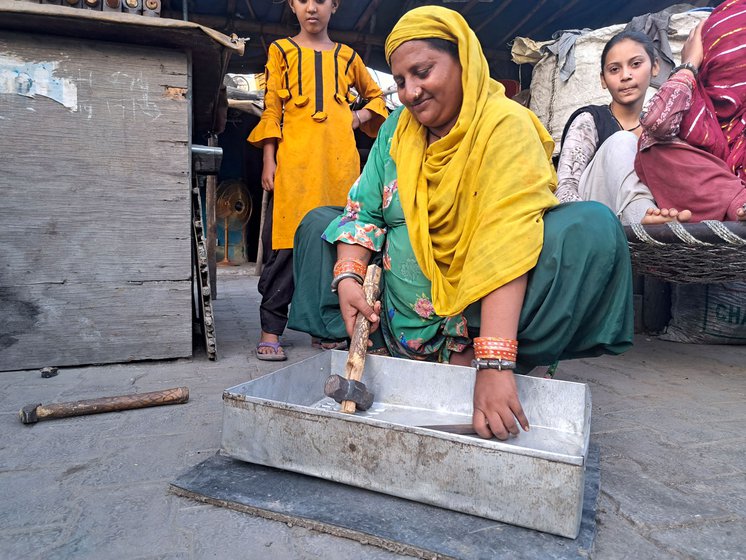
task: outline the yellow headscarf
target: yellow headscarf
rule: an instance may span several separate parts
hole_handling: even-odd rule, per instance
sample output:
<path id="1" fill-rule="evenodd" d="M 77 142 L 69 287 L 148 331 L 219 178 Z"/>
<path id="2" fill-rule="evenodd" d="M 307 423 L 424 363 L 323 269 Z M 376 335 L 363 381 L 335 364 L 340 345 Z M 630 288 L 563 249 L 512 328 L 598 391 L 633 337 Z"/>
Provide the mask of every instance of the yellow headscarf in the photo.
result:
<path id="1" fill-rule="evenodd" d="M 405 109 L 400 116 L 391 146 L 391 154 L 397 166 L 399 193 L 412 246 L 418 263 L 432 284 L 432 296 L 435 313 L 445 317 L 455 315 L 501 286 L 521 276 L 535 266 L 543 243 L 543 212 L 558 203 L 552 192 L 556 186 L 556 175 L 550 159 L 553 149 L 553 140 L 533 113 L 507 98 L 503 86 L 489 77 L 489 68 L 477 38 L 461 15 L 454 11 L 439 6 L 424 6 L 410 11 L 401 18 L 387 38 L 385 48 L 387 61 L 402 43 L 415 39 L 438 38 L 457 43 L 462 71 L 463 102 L 457 122 L 448 134 L 427 147 L 425 128 Z"/>

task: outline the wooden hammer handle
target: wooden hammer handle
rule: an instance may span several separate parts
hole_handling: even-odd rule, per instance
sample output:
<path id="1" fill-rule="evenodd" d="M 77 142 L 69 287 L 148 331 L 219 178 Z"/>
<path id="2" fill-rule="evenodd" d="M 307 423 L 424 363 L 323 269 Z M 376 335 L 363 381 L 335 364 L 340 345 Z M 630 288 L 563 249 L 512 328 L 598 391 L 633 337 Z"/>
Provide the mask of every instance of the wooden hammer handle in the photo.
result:
<path id="1" fill-rule="evenodd" d="M 358 381 L 362 378 L 369 339 L 370 323 L 362 314 L 358 314 L 354 327 L 345 369 L 345 376 L 349 379 Z M 367 303 L 372 306 L 380 295 L 381 268 L 376 265 L 369 265 L 364 282 L 363 289 Z M 356 404 L 352 401 L 342 401 L 341 406 L 341 412 L 352 413 L 356 412 Z"/>
<path id="2" fill-rule="evenodd" d="M 133 409 L 156 406 L 183 403 L 189 400 L 189 391 L 187 387 L 179 387 L 160 391 L 125 395 L 36 406 L 34 420 L 27 422 L 23 420 L 25 415 L 21 414 L 22 422 L 27 423 L 33 423 L 39 420 L 77 416 Z"/>

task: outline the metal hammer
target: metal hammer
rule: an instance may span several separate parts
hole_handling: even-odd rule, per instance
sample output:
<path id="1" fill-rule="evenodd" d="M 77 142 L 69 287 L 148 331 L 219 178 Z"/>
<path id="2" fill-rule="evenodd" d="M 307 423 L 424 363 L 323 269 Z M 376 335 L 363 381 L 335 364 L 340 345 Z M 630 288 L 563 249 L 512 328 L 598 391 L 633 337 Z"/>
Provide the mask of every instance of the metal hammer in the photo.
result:
<path id="1" fill-rule="evenodd" d="M 354 413 L 356 409 L 367 410 L 372 404 L 374 396 L 360 380 L 363 374 L 370 328 L 370 323 L 362 314 L 358 314 L 350 344 L 345 370 L 345 377 L 332 374 L 325 383 L 325 395 L 341 403 L 341 411 L 347 413 Z M 369 265 L 367 271 L 363 286 L 364 293 L 368 304 L 372 306 L 379 297 L 380 291 L 381 268 L 375 265 Z"/>
<path id="2" fill-rule="evenodd" d="M 356 405 L 357 409 L 365 411 L 373 404 L 374 394 L 368 391 L 364 383 L 353 379 L 349 379 L 333 374 L 327 378 L 324 389 L 324 393 L 339 403 L 346 401 L 351 401 Z"/>
<path id="3" fill-rule="evenodd" d="M 179 404 L 187 402 L 189 398 L 189 391 L 187 387 L 180 387 L 160 391 L 100 398 L 44 405 L 40 403 L 27 405 L 19 411 L 19 416 L 22 423 L 27 424 L 33 424 L 41 420 L 110 412 L 171 404 Z"/>

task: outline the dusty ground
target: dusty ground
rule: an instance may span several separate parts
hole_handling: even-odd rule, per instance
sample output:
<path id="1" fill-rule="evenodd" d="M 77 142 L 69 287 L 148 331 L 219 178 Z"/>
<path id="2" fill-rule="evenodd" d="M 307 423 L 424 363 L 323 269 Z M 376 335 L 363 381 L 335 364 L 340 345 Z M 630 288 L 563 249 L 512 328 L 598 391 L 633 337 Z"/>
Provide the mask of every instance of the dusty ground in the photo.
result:
<path id="1" fill-rule="evenodd" d="M 222 558 L 322 559 L 392 559 L 400 556 L 356 542 L 187 500 L 168 493 L 170 480 L 219 450 L 223 389 L 274 370 L 279 364 L 257 361 L 252 352 L 258 333 L 258 292 L 250 268 L 220 269 L 216 311 L 219 360 L 211 363 L 202 355 L 186 360 L 61 369 L 57 377 L 42 380 L 38 371 L 0 372 L 0 558 L 183 559 Z M 557 377 L 590 384 L 593 398 L 593 438 L 601 447 L 601 491 L 594 559 L 700 558 L 725 559 L 746 558 L 746 356 L 744 348 L 682 345 L 640 337 L 634 349 L 622 357 L 564 362 Z M 188 385 L 191 395 L 189 404 L 21 425 L 17 411 L 30 402 L 53 402 L 160 389 Z M 290 332 L 289 360 L 297 361 L 316 353 L 306 335 Z"/>

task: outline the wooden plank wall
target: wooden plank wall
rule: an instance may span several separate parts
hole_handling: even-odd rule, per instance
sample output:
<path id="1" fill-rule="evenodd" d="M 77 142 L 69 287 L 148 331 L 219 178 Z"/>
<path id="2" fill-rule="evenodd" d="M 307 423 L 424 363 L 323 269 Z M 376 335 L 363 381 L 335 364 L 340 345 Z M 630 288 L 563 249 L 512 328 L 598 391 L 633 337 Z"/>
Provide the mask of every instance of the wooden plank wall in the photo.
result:
<path id="1" fill-rule="evenodd" d="M 0 286 L 0 371 L 191 356 L 192 351 L 190 217 L 190 157 L 188 79 L 188 57 L 182 52 L 120 44 L 0 31 Z M 16 87 L 8 77 L 16 68 Z"/>

